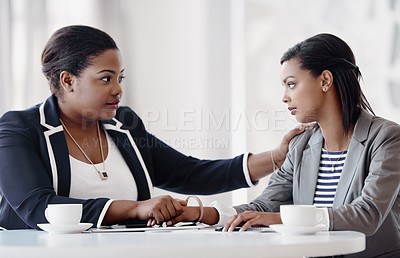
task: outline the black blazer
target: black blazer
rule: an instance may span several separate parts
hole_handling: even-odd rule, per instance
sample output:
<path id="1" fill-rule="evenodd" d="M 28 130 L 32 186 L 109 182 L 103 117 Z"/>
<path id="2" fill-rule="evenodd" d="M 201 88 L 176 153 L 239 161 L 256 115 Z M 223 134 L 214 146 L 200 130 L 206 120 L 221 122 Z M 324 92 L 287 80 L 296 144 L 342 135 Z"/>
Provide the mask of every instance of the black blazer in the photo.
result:
<path id="1" fill-rule="evenodd" d="M 63 128 L 59 120 L 57 98 L 53 95 L 43 103 L 23 111 L 11 111 L 4 114 L 0 120 L 0 194 L 2 198 L 0 202 L 0 226 L 10 229 L 27 228 L 37 228 L 37 223 L 47 223 L 43 213 L 48 203 L 82 203 L 84 208 L 81 221 L 96 224 L 100 214 L 108 198 L 90 199 L 86 200 L 69 198 L 71 175 L 70 171 L 69 154 Z M 189 194 L 214 194 L 249 186 L 246 180 L 243 169 L 243 155 L 228 160 L 200 160 L 183 154 L 175 150 L 146 131 L 140 118 L 129 107 L 120 107 L 114 119 L 102 121 L 102 125 L 112 138 L 125 160 L 135 179 L 138 191 L 138 200 L 150 199 L 153 186 L 180 193 Z"/>

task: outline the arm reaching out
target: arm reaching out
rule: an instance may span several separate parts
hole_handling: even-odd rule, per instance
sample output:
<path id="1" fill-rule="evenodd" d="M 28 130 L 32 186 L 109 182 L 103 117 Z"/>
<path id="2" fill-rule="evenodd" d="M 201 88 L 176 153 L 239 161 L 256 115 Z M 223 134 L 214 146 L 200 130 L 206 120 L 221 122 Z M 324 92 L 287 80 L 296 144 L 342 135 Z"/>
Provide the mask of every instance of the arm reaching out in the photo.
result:
<path id="1" fill-rule="evenodd" d="M 283 163 L 286 157 L 291 139 L 297 135 L 304 132 L 306 128 L 311 128 L 315 126 L 315 123 L 308 123 L 306 124 L 302 124 L 292 129 L 287 133 L 286 133 L 281 142 L 274 150 L 264 152 L 257 154 L 253 154 L 249 155 L 248 160 L 248 168 L 250 176 L 251 181 L 255 182 L 268 175 L 275 170 L 275 166 L 280 167 Z"/>

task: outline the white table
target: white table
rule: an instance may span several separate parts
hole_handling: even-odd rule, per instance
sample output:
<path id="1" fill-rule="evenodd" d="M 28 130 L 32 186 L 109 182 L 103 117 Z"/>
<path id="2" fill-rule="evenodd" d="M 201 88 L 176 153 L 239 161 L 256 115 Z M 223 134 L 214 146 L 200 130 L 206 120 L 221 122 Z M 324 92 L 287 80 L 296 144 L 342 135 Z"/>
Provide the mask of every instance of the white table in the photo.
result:
<path id="1" fill-rule="evenodd" d="M 16 230 L 0 231 L 0 256 L 9 258 L 16 257 L 55 257 L 59 258 L 66 257 L 82 257 L 86 258 L 93 257 L 99 258 L 106 257 L 116 258 L 123 257 L 187 257 L 191 258 L 202 257 L 208 258 L 213 257 L 294 257 L 335 255 L 355 253 L 365 250 L 365 234 L 352 231 L 319 232 L 313 235 L 293 236 L 280 235 L 279 233 L 239 232 L 217 232 L 208 229 L 206 230 L 186 230 L 170 232 L 134 232 L 112 233 L 90 233 L 86 232 L 78 234 L 50 234 L 46 232 L 35 230 Z"/>

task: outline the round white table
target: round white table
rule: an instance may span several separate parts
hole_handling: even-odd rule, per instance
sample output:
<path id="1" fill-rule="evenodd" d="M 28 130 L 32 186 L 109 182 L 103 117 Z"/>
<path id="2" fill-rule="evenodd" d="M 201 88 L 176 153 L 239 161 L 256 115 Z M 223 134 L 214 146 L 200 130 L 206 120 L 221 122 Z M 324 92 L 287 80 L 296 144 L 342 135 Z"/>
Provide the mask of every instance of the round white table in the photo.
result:
<path id="1" fill-rule="evenodd" d="M 0 231 L 0 256 L 9 258 L 16 257 L 55 257 L 59 258 L 66 257 L 94 257 L 98 258 L 105 257 L 187 257 L 191 258 L 202 257 L 293 257 L 339 255 L 359 252 L 365 250 L 365 235 L 361 233 L 350 231 L 319 232 L 313 235 L 290 236 L 277 233 L 243 232 L 217 232 L 209 230 L 186 230 L 170 232 L 134 232 L 112 233 L 93 233 L 85 232 L 77 234 L 50 234 L 46 232 L 35 230 L 16 230 Z"/>

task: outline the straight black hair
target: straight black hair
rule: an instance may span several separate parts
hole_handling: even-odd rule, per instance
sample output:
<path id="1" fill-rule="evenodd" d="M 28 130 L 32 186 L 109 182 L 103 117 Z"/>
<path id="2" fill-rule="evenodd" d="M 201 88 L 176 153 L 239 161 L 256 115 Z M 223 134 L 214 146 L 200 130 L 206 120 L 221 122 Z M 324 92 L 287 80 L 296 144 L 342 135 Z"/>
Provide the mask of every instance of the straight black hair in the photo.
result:
<path id="1" fill-rule="evenodd" d="M 313 76 L 317 77 L 325 70 L 329 70 L 333 76 L 333 82 L 341 103 L 342 117 L 342 124 L 345 134 L 348 134 L 351 128 L 356 122 L 359 116 L 361 108 L 375 115 L 371 107 L 361 89 L 359 80 L 362 78 L 361 72 L 356 64 L 354 55 L 347 43 L 335 35 L 325 33 L 316 35 L 301 42 L 286 51 L 279 62 L 282 64 L 286 61 L 293 59 L 297 59 L 300 63 L 301 69 L 309 70 Z"/>

